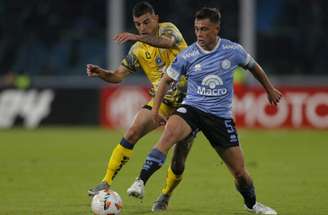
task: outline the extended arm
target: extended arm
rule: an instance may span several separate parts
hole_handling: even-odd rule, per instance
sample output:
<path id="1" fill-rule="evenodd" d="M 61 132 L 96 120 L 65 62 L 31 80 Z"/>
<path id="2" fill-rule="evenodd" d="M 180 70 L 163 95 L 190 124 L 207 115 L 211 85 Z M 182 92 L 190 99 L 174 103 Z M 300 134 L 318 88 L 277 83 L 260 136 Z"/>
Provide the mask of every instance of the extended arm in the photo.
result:
<path id="1" fill-rule="evenodd" d="M 121 65 L 116 69 L 114 70 L 107 70 L 100 67 L 96 65 L 91 64 L 87 64 L 87 72 L 88 76 L 93 77 L 98 77 L 107 82 L 112 83 L 120 83 L 124 78 L 130 74 L 130 71 L 125 67 Z"/>
<path id="2" fill-rule="evenodd" d="M 162 104 L 163 99 L 169 88 L 171 83 L 175 81 L 165 73 L 161 79 L 159 85 L 158 84 L 158 89 L 154 98 L 154 104 L 152 109 L 153 113 L 158 114 L 160 106 L 161 102 Z"/>
<path id="3" fill-rule="evenodd" d="M 124 33 L 120 33 L 114 36 L 114 40 L 120 43 L 123 43 L 129 41 L 138 41 L 149 44 L 149 45 L 160 48 L 171 48 L 175 46 L 176 40 L 173 36 L 165 35 L 160 36 L 160 37 L 149 35 L 139 35 L 127 32 L 122 32 Z"/>
<path id="4" fill-rule="evenodd" d="M 274 87 L 267 76 L 263 69 L 261 68 L 259 64 L 255 63 L 254 65 L 249 68 L 247 68 L 252 74 L 261 84 L 267 93 L 270 104 L 277 105 L 282 95 L 282 93 L 275 88 Z"/>
<path id="5" fill-rule="evenodd" d="M 156 37 L 148 35 L 140 35 L 139 41 L 143 42 L 155 47 L 162 48 L 173 48 L 176 42 L 174 37 L 164 36 Z"/>
<path id="6" fill-rule="evenodd" d="M 166 74 L 164 74 L 164 75 L 161 79 L 155 96 L 153 100 L 154 102 L 152 109 L 153 119 L 154 122 L 159 124 L 160 125 L 164 125 L 165 123 L 165 119 L 160 116 L 159 113 L 160 106 L 162 102 L 164 97 L 168 90 L 171 84 L 174 80 Z"/>

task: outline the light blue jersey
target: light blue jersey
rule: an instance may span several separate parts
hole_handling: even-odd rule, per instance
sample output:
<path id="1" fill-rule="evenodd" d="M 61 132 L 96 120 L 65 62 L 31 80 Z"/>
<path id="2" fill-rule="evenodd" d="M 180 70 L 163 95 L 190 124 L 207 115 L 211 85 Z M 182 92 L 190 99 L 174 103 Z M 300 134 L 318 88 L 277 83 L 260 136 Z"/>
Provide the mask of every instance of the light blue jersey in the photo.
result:
<path id="1" fill-rule="evenodd" d="M 210 113 L 223 118 L 232 118 L 233 79 L 233 71 L 239 66 L 246 66 L 253 58 L 244 50 L 242 46 L 229 40 L 220 38 L 215 48 L 211 51 L 207 51 L 203 49 L 196 43 L 191 45 L 177 56 L 175 60 L 167 70 L 167 74 L 174 80 L 178 81 L 181 75 L 185 75 L 188 80 L 187 94 L 183 102 L 183 103 L 197 108 L 205 112 Z"/>

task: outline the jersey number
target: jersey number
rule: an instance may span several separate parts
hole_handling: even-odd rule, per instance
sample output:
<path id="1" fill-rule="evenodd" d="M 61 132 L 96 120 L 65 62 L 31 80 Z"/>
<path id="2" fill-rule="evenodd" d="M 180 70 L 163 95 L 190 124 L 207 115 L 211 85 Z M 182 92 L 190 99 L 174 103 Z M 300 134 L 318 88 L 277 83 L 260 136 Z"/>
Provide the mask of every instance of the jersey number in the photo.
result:
<path id="1" fill-rule="evenodd" d="M 149 51 L 145 52 L 146 59 L 151 59 L 151 56 L 149 52 L 147 52 Z"/>
<path id="2" fill-rule="evenodd" d="M 232 133 L 235 132 L 234 127 L 231 125 L 232 121 L 233 120 L 225 120 L 224 122 L 228 133 Z"/>

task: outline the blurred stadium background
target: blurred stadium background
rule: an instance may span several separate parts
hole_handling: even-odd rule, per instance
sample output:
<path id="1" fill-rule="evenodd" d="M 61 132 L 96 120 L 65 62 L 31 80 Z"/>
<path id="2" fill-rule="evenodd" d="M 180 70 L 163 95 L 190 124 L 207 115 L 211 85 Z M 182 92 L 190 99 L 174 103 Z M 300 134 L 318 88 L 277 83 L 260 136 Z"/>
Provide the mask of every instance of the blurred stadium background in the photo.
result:
<path id="1" fill-rule="evenodd" d="M 142 72 L 136 73 L 125 81 L 122 87 L 107 84 L 99 80 L 87 78 L 84 67 L 89 63 L 112 68 L 116 67 L 127 52 L 131 44 L 119 45 L 112 41 L 111 37 L 118 32 L 125 31 L 136 32 L 132 22 L 131 10 L 137 0 L 121 1 L 95 0 L 91 3 L 87 1 L 67 1 L 33 0 L 26 2 L 0 0 L 0 7 L 0 96 L 0 127 L 7 128 L 17 125 L 31 128 L 46 125 L 102 125 L 108 127 L 121 127 L 126 125 L 140 105 L 148 98 L 144 91 L 149 85 Z M 171 21 L 179 27 L 189 44 L 194 41 L 193 28 L 193 13 L 203 5 L 220 7 L 223 16 L 221 36 L 242 43 L 249 52 L 253 54 L 275 83 L 285 94 L 285 99 L 277 110 L 268 110 L 262 92 L 255 92 L 258 85 L 248 73 L 241 71 L 236 73 L 236 83 L 242 86 L 237 89 L 235 112 L 239 125 L 249 127 L 307 127 L 328 129 L 327 105 L 328 69 L 327 52 L 328 44 L 326 38 L 328 19 L 327 15 L 328 3 L 323 0 L 257 0 L 190 1 L 186 0 L 172 1 L 150 1 L 155 7 L 162 21 Z"/>
<path id="2" fill-rule="evenodd" d="M 135 73 L 120 85 L 110 85 L 96 79 L 87 78 L 85 70 L 86 64 L 91 63 L 104 67 L 115 68 L 132 44 L 119 45 L 110 40 L 114 34 L 123 31 L 136 32 L 132 22 L 131 9 L 138 0 L 31 0 L 27 1 L 11 0 L 0 0 L 0 196 L 0 214 L 89 214 L 89 209 L 85 191 L 101 178 L 108 154 L 123 133 L 121 129 L 126 128 L 137 110 L 149 98 L 147 91 L 149 85 L 142 72 Z M 328 215 L 328 207 L 323 201 L 328 198 L 327 167 L 328 160 L 324 154 L 328 149 L 328 43 L 326 38 L 328 31 L 328 0 L 204 0 L 200 1 L 182 0 L 149 0 L 154 6 L 162 21 L 169 21 L 176 24 L 190 45 L 194 40 L 193 29 L 193 16 L 196 10 L 203 6 L 219 7 L 223 16 L 221 36 L 241 43 L 261 64 L 272 80 L 284 94 L 284 98 L 277 108 L 268 107 L 265 94 L 251 76 L 243 70 L 236 72 L 236 91 L 234 111 L 247 155 L 247 163 L 258 182 L 262 197 L 284 214 L 293 215 L 311 214 L 316 215 Z M 191 156 L 185 184 L 177 191 L 171 214 L 222 214 L 244 214 L 239 204 L 240 198 L 234 193 L 230 178 L 213 153 L 209 159 L 200 144 L 207 143 L 201 135 Z M 136 160 L 123 171 L 115 188 L 122 194 L 126 207 L 125 214 L 146 214 L 152 202 L 157 195 L 165 174 L 164 170 L 150 182 L 149 197 L 143 204 L 127 199 L 125 189 L 133 180 L 146 154 L 160 134 L 155 132 L 152 136 L 143 140 L 147 144 L 141 144 Z M 205 180 L 214 187 L 218 186 L 219 203 L 215 202 L 216 194 L 196 182 Z M 199 157 L 207 158 L 201 162 L 209 164 L 209 168 L 219 168 L 214 177 L 199 165 Z M 202 195 L 197 207 L 192 203 L 193 189 Z M 47 188 L 50 196 L 42 193 Z M 214 159 L 218 164 L 210 164 Z M 218 185 L 216 178 L 221 178 Z"/>

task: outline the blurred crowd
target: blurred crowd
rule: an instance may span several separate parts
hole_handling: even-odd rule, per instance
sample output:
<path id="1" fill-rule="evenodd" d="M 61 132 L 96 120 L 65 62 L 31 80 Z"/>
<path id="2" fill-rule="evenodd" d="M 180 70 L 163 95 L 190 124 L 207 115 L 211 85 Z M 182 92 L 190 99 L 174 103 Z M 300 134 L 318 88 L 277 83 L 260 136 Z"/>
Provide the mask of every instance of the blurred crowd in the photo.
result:
<path id="1" fill-rule="evenodd" d="M 14 1 L 0 1 L 0 60 L 0 74 L 21 73 L 25 73 L 29 75 L 82 75 L 81 72 L 84 67 L 83 63 L 90 61 L 101 65 L 105 65 L 105 36 L 106 20 L 105 18 L 106 6 L 106 1 L 93 1 L 91 5 L 89 1 L 40 0 L 20 1 Z"/>
<path id="2" fill-rule="evenodd" d="M 93 0 L 92 2 L 84 0 L 55 1 L 49 0 L 10 1 L 0 0 L 0 76 L 4 76 L 0 84 L 11 79 L 13 74 L 25 74 L 29 76 L 78 75 L 84 75 L 84 67 L 86 63 L 91 63 L 106 66 L 106 0 Z M 268 73 L 280 75 L 300 74 L 309 75 L 325 75 L 328 66 L 327 55 L 328 42 L 324 38 L 328 30 L 328 2 L 324 0 L 256 0 L 256 7 L 257 11 L 256 18 L 256 39 L 257 43 L 256 50 L 257 54 L 256 58 L 266 69 Z M 170 21 L 175 23 L 183 33 L 188 43 L 194 42 L 193 27 L 193 16 L 195 11 L 203 6 L 220 7 L 223 16 L 221 36 L 235 41 L 239 40 L 239 0 L 215 0 L 193 1 L 188 0 L 168 1 L 150 0 L 158 12 L 162 21 Z M 130 11 L 137 0 L 125 0 L 125 30 L 135 32 Z M 125 52 L 131 44 L 125 44 Z"/>

